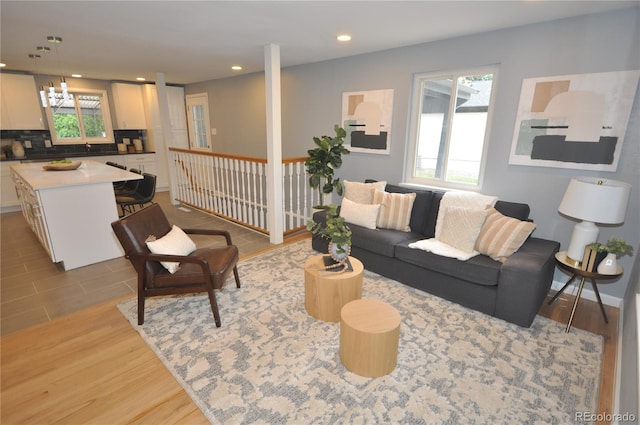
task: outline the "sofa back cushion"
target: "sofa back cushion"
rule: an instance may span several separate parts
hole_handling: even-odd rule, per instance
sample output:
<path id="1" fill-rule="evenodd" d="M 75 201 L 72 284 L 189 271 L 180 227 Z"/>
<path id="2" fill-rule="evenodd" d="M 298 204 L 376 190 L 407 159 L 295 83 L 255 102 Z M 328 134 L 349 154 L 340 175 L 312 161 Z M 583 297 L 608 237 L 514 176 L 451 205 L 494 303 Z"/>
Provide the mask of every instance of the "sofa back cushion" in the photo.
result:
<path id="1" fill-rule="evenodd" d="M 498 200 L 494 207 L 495 209 L 504 215 L 524 221 L 528 220 L 530 209 L 529 205 L 525 204 Z M 432 203 L 432 207 L 427 216 L 425 222 L 425 227 L 423 233 L 426 237 L 430 238 L 435 237 L 435 231 L 439 207 L 440 203 L 445 192 L 443 191 L 433 191 Z"/>
<path id="2" fill-rule="evenodd" d="M 379 204 L 380 210 L 377 219 L 377 227 L 382 228 L 398 230 L 405 232 L 411 232 L 410 220 L 416 195 L 415 193 L 409 193 L 405 194 L 399 193 L 394 193 L 378 190 L 374 191 L 373 204 Z"/>
<path id="3" fill-rule="evenodd" d="M 354 182 L 345 180 L 343 181 L 344 191 L 344 195 L 343 197 L 360 204 L 373 204 L 373 196 L 374 190 L 384 191 L 386 181 L 370 182 Z"/>
<path id="4" fill-rule="evenodd" d="M 395 193 L 416 193 L 416 198 L 413 205 L 410 222 L 411 231 L 423 234 L 427 238 L 431 238 L 435 237 L 435 230 L 440 202 L 445 192 L 438 190 L 426 190 L 404 187 L 387 183 L 385 191 Z M 498 200 L 494 207 L 498 211 L 503 215 L 515 218 L 519 220 L 526 221 L 529 219 L 530 207 L 526 204 Z M 370 179 L 366 179 L 366 183 L 376 182 L 376 180 Z"/>
<path id="5" fill-rule="evenodd" d="M 416 197 L 413 203 L 409 224 L 409 226 L 412 232 L 420 233 L 424 233 L 425 219 L 431 209 L 432 203 L 433 192 L 429 190 L 421 190 L 403 187 L 391 184 L 387 184 L 385 188 L 385 192 L 396 193 L 415 193 Z M 372 182 L 375 180 L 366 180 L 366 182 Z"/>
<path id="6" fill-rule="evenodd" d="M 529 218 L 530 208 L 528 204 L 519 203 L 504 201 L 497 201 L 495 205 L 495 209 L 502 214 L 506 216 L 515 218 L 522 221 L 526 221 L 530 219 Z"/>

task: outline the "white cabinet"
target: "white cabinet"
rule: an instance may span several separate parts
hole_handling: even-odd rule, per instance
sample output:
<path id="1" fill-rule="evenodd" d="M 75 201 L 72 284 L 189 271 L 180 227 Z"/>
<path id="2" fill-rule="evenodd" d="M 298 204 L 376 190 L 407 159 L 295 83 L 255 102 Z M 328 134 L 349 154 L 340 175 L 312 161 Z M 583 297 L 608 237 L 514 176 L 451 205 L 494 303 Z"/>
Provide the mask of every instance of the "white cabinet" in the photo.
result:
<path id="1" fill-rule="evenodd" d="M 36 86 L 34 77 L 30 75 L 0 73 L 0 85 L 1 105 L 0 110 L 1 120 L 0 125 L 3 130 L 28 130 L 45 129 L 42 111 Z"/>
<path id="2" fill-rule="evenodd" d="M 121 155 L 98 156 L 93 156 L 83 157 L 79 160 L 83 161 L 90 160 L 102 163 L 112 162 L 117 164 L 124 165 L 125 165 L 124 157 L 127 155 L 123 154 Z"/>
<path id="3" fill-rule="evenodd" d="M 112 89 L 113 101 L 115 109 L 116 121 L 115 129 L 146 129 L 147 125 L 145 115 L 143 100 L 142 86 L 140 85 L 121 83 L 112 83 Z"/>
<path id="4" fill-rule="evenodd" d="M 51 240 L 46 221 L 43 208 L 37 192 L 23 179 L 17 173 L 11 172 L 11 178 L 16 190 L 24 217 L 50 257 L 55 261 L 52 247 Z"/>
<path id="5" fill-rule="evenodd" d="M 170 121 L 172 130 L 187 130 L 187 123 L 184 87 L 166 86 L 169 106 Z"/>
<path id="6" fill-rule="evenodd" d="M 10 165 L 14 162 L 7 162 L 9 161 L 0 163 L 0 206 L 4 212 L 5 211 L 17 210 L 20 204 L 15 185 L 11 175 Z"/>
<path id="7" fill-rule="evenodd" d="M 168 86 L 167 91 L 171 128 L 171 135 L 170 140 L 171 146 L 185 149 L 189 149 L 188 130 L 186 111 L 184 88 L 180 87 Z"/>
<path id="8" fill-rule="evenodd" d="M 126 165 L 128 169 L 134 168 L 146 173 L 152 174 L 157 176 L 158 172 L 158 167 L 156 159 L 154 154 L 129 154 L 124 156 L 124 165 Z"/>
<path id="9" fill-rule="evenodd" d="M 166 86 L 169 115 L 169 126 L 163 125 L 158 102 L 157 90 L 155 86 L 148 84 L 143 89 L 147 121 L 149 130 L 155 130 L 156 136 L 154 140 L 148 141 L 148 145 L 157 152 L 159 151 L 159 144 L 162 143 L 159 132 L 166 128 L 165 140 L 168 146 L 189 149 L 188 132 L 184 88 L 175 86 Z"/>
<path id="10" fill-rule="evenodd" d="M 169 117 L 168 124 L 162 120 L 159 105 L 157 89 L 155 85 L 147 84 L 143 88 L 148 127 L 146 145 L 147 149 L 155 151 L 157 163 L 157 189 L 166 190 L 169 186 L 168 147 L 189 148 L 184 91 L 184 87 L 166 86 Z"/>

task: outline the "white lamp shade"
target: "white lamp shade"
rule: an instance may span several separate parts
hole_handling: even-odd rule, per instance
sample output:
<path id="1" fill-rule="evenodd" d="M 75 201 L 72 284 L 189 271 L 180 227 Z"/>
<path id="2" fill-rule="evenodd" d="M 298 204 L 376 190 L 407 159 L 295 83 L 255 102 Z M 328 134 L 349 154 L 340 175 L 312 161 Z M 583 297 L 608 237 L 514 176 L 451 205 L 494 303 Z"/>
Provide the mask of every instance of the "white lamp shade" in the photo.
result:
<path id="1" fill-rule="evenodd" d="M 558 211 L 567 216 L 596 223 L 611 224 L 618 224 L 624 222 L 631 189 L 631 185 L 627 183 L 613 180 L 597 178 L 580 177 L 572 178 L 561 202 Z"/>

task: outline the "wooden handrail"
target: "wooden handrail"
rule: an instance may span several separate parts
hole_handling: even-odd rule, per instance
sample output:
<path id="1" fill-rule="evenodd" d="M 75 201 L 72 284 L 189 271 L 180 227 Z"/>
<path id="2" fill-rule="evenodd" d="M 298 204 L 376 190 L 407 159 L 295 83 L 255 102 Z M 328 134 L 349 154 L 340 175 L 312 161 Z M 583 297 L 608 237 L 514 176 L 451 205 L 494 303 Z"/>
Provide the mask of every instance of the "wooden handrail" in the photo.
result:
<path id="1" fill-rule="evenodd" d="M 284 164 L 291 163 L 303 162 L 309 157 L 293 157 L 295 158 L 290 158 L 282 159 L 282 163 Z"/>
<path id="2" fill-rule="evenodd" d="M 203 151 L 172 147 L 168 147 L 170 151 L 192 154 L 196 154 L 201 155 L 224 158 L 241 160 L 245 161 L 261 163 L 267 163 L 267 159 L 263 158 L 235 155 L 226 154 Z M 301 162 L 307 159 L 309 157 L 296 157 L 292 158 L 281 159 L 283 164 Z"/>

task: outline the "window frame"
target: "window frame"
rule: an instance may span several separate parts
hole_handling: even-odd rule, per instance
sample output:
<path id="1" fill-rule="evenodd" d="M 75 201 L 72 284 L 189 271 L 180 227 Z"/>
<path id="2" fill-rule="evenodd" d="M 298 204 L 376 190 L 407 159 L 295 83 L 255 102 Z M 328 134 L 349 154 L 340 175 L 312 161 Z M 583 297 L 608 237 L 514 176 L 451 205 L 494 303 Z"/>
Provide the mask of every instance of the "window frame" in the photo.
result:
<path id="1" fill-rule="evenodd" d="M 470 68 L 442 71 L 418 73 L 414 74 L 411 87 L 411 101 L 409 113 L 408 148 L 404 164 L 404 181 L 410 185 L 434 187 L 444 189 L 458 189 L 474 191 L 480 191 L 483 186 L 487 155 L 489 147 L 492 122 L 499 71 L 499 66 L 495 64 L 474 68 Z M 415 171 L 418 153 L 418 135 L 422 106 L 422 86 L 424 81 L 442 79 L 450 77 L 456 80 L 461 76 L 470 75 L 481 75 L 484 74 L 493 74 L 492 85 L 490 94 L 481 156 L 477 184 L 448 181 L 445 172 L 441 178 L 417 177 Z M 448 158 L 453 115 L 450 114 L 447 123 L 447 141 L 444 150 Z M 450 101 L 450 108 L 454 110 L 454 106 Z"/>
<path id="2" fill-rule="evenodd" d="M 69 93 L 75 96 L 80 95 L 95 95 L 100 97 L 101 108 L 102 112 L 105 133 L 105 137 L 87 137 L 85 134 L 84 125 L 80 124 L 81 137 L 72 139 L 58 138 L 53 119 L 52 107 L 47 99 L 46 116 L 53 145 L 88 144 L 109 144 L 115 142 L 109 104 L 109 99 L 106 90 L 99 89 L 69 88 Z M 81 122 L 81 116 L 82 116 L 79 103 L 74 101 L 75 112 Z"/>

